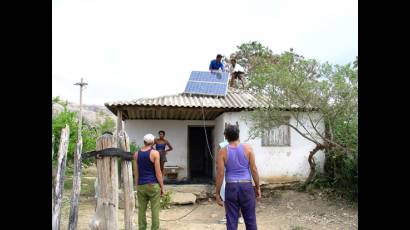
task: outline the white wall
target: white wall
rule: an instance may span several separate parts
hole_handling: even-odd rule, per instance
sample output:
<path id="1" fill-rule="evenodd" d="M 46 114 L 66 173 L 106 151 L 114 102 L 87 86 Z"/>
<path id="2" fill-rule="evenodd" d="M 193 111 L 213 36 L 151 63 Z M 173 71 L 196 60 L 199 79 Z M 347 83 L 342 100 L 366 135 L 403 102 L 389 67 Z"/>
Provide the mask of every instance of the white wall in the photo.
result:
<path id="1" fill-rule="evenodd" d="M 224 134 L 223 136 L 224 128 L 224 113 L 223 113 L 215 119 L 215 124 L 213 132 L 214 146 L 213 145 L 214 151 L 214 159 L 213 176 L 215 179 L 216 175 L 216 157 L 220 148 L 219 147 L 219 143 L 223 142 L 224 140 Z"/>
<path id="2" fill-rule="evenodd" d="M 125 129 L 130 138 L 130 142 L 134 142 L 142 147 L 143 143 L 143 136 L 148 133 L 150 133 L 157 137 L 158 137 L 158 130 L 164 130 L 166 134 L 165 137 L 170 143 L 173 147 L 173 150 L 167 154 L 167 158 L 168 162 L 165 164 L 169 166 L 176 165 L 184 168 L 179 171 L 178 180 L 182 180 L 184 178 L 188 176 L 188 142 L 187 144 L 188 136 L 188 126 L 202 126 L 204 121 L 188 120 L 125 120 Z M 208 121 L 204 124 L 211 126 L 215 125 L 215 121 Z"/>
<path id="3" fill-rule="evenodd" d="M 213 133 L 213 140 L 214 160 L 219 150 L 219 143 L 224 140 L 223 134 L 225 122 L 235 124 L 238 120 L 240 131 L 240 138 L 241 142 L 250 144 L 254 151 L 257 165 L 261 180 L 268 182 L 276 182 L 307 178 L 309 171 L 309 165 L 307 160 L 309 153 L 315 146 L 291 128 L 291 147 L 261 147 L 261 138 L 249 139 L 248 127 L 252 126 L 246 119 L 248 112 L 231 112 L 222 114 L 213 121 L 207 121 L 205 125 L 214 126 Z M 188 126 L 202 126 L 204 121 L 199 121 L 187 120 L 183 121 L 177 120 L 127 120 L 125 123 L 125 129 L 130 138 L 130 141 L 135 142 L 139 145 L 143 145 L 143 136 L 148 133 L 151 133 L 158 137 L 158 130 L 164 130 L 166 134 L 165 138 L 169 140 L 174 149 L 167 155 L 168 161 L 165 165 L 177 165 L 184 168 L 179 172 L 178 181 L 188 177 Z M 315 156 L 315 160 L 318 166 L 319 171 L 323 171 L 324 161 L 324 153 L 320 150 Z M 296 125 L 296 120 L 291 117 L 291 123 Z M 214 161 L 214 177 L 216 174 L 215 159 Z M 321 127 L 323 131 L 323 125 L 321 122 Z"/>
<path id="4" fill-rule="evenodd" d="M 223 122 L 226 122 L 234 124 L 238 121 L 240 130 L 240 138 L 241 142 L 250 144 L 254 150 L 256 162 L 261 179 L 268 182 L 275 182 L 293 180 L 299 180 L 307 177 L 309 173 L 309 168 L 308 157 L 309 153 L 315 146 L 313 143 L 307 140 L 294 130 L 291 128 L 291 142 L 290 147 L 261 147 L 261 138 L 249 139 L 248 127 L 251 127 L 251 122 L 246 119 L 248 112 L 232 112 L 223 114 Z M 315 156 L 315 161 L 318 165 L 319 171 L 323 171 L 324 161 L 324 153 L 320 151 Z M 296 125 L 296 120 L 292 116 L 291 121 L 292 124 Z M 323 131 L 323 123 L 320 123 L 322 129 Z"/>

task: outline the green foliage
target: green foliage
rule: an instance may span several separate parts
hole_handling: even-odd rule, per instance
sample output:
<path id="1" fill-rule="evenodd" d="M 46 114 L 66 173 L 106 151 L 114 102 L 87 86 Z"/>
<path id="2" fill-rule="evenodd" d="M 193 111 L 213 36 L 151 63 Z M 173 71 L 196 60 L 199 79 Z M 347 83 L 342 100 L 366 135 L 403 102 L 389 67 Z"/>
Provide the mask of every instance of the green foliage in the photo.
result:
<path id="1" fill-rule="evenodd" d="M 95 193 L 95 189 L 94 184 L 95 180 L 94 178 L 90 178 L 82 177 L 81 180 L 81 190 L 80 195 L 83 196 L 94 196 Z M 66 177 L 64 181 L 64 189 L 65 191 L 69 191 L 72 190 L 73 182 L 73 180 L 72 176 L 66 176 Z"/>
<path id="2" fill-rule="evenodd" d="M 53 158 L 52 156 L 53 166 L 57 160 L 56 155 L 58 151 L 60 141 L 61 131 L 65 126 L 67 124 L 70 130 L 69 142 L 67 156 L 67 160 L 68 166 L 73 162 L 77 139 L 78 131 L 78 112 L 69 111 L 67 108 L 67 103 L 62 102 L 58 97 L 52 98 L 52 103 L 57 103 L 63 106 L 64 110 L 56 115 L 52 117 L 52 134 L 54 138 L 53 147 Z M 115 122 L 109 117 L 107 117 L 102 124 L 93 125 L 84 120 L 82 122 L 82 130 L 81 130 L 83 146 L 82 148 L 82 152 L 86 152 L 90 151 L 95 150 L 97 138 L 102 135 L 103 131 L 109 131 L 113 132 L 115 128 Z M 83 165 L 87 166 L 94 162 L 94 158 L 87 158 L 82 160 Z"/>
<path id="3" fill-rule="evenodd" d="M 107 131 L 110 132 L 114 132 L 115 130 L 116 125 L 114 120 L 110 117 L 106 117 L 106 118 L 102 124 L 100 125 L 99 126 L 100 131 L 103 132 Z"/>
<path id="4" fill-rule="evenodd" d="M 331 188 L 334 193 L 339 196 L 355 202 L 357 202 L 358 196 L 358 163 L 356 154 L 350 154 L 348 155 L 339 153 L 335 152 L 327 153 L 326 154 L 325 172 L 316 176 L 312 183 L 317 188 L 324 189 Z"/>
<path id="5" fill-rule="evenodd" d="M 130 145 L 130 151 L 131 153 L 135 153 L 135 152 L 140 150 L 141 147 L 134 142 L 131 142 Z"/>
<path id="6" fill-rule="evenodd" d="M 333 121 L 333 130 L 334 140 L 343 145 L 355 150 L 349 154 L 348 154 L 338 149 L 333 149 L 326 151 L 326 155 L 325 170 L 324 174 L 318 176 L 315 183 L 318 187 L 325 188 L 332 188 L 336 194 L 353 201 L 357 201 L 358 197 L 358 150 L 358 118 L 356 113 L 348 122 L 343 119 L 337 119 Z"/>
<path id="7" fill-rule="evenodd" d="M 268 108 L 258 109 L 251 112 L 251 119 L 253 126 L 250 130 L 250 137 L 258 137 L 266 130 L 282 125 L 288 125 L 304 137 L 317 145 L 324 145 L 327 157 L 325 178 L 320 175 L 316 178 L 315 183 L 328 187 L 332 187 L 344 194 L 353 198 L 357 196 L 357 173 L 358 119 L 358 66 L 357 57 L 353 64 L 349 63 L 345 65 L 334 65 L 327 63 L 321 63 L 314 59 L 307 59 L 291 51 L 276 55 L 258 42 L 251 42 L 238 46 L 239 51 L 235 53 L 244 63 L 250 66 L 248 76 L 248 91 L 268 104 Z M 287 116 L 293 117 L 296 122 L 290 124 Z M 324 131 L 321 123 L 325 125 Z"/>
<path id="8" fill-rule="evenodd" d="M 256 41 L 249 41 L 251 42 L 241 44 L 241 45 L 237 46 L 237 51 L 230 56 L 232 57 L 230 58 L 235 57 L 237 61 L 237 63 L 244 67 L 246 71 L 252 71 L 254 66 L 258 65 L 258 61 L 274 57 L 271 50 L 267 47 Z"/>
<path id="9" fill-rule="evenodd" d="M 60 113 L 52 118 L 52 133 L 55 139 L 54 142 L 54 154 L 58 154 L 58 150 L 60 141 L 61 132 L 64 127 L 65 129 L 66 123 L 69 127 L 70 133 L 69 138 L 69 142 L 67 155 L 67 159 L 73 159 L 73 154 L 75 147 L 76 143 L 77 123 L 77 114 L 76 112 L 72 112 L 67 110 L 66 106 L 64 106 L 64 110 Z M 54 157 L 53 160 L 56 161 L 58 157 Z"/>
<path id="10" fill-rule="evenodd" d="M 351 125 L 357 125 L 357 98 L 358 94 L 357 71 L 350 63 L 344 66 L 336 65 L 331 65 L 327 63 L 321 64 L 316 59 L 306 59 L 292 52 L 285 52 L 276 58 L 266 57 L 257 57 L 260 59 L 249 74 L 249 91 L 258 96 L 269 104 L 268 108 L 255 110 L 251 115 L 255 125 L 251 131 L 251 136 L 259 136 L 264 130 L 283 125 L 288 125 L 304 134 L 304 137 L 317 144 L 321 142 L 326 143 L 334 142 L 325 147 L 336 147 L 340 147 L 348 142 L 345 142 L 334 138 L 335 134 L 334 131 L 339 131 L 338 127 L 345 127 Z M 297 120 L 297 124 L 289 124 L 287 119 L 283 116 L 283 110 L 289 108 L 307 108 L 306 114 L 302 114 L 300 109 L 294 109 L 286 112 Z M 327 127 L 328 136 L 323 136 L 321 131 L 318 128 L 321 121 L 324 121 Z M 357 140 L 357 136 L 349 135 L 349 138 Z M 314 132 L 310 132 L 307 127 L 313 128 Z M 348 149 L 356 146 L 342 146 Z"/>
<path id="11" fill-rule="evenodd" d="M 165 209 L 170 207 L 172 193 L 171 191 L 167 191 L 164 195 L 164 196 L 160 198 L 160 207 L 161 209 Z"/>

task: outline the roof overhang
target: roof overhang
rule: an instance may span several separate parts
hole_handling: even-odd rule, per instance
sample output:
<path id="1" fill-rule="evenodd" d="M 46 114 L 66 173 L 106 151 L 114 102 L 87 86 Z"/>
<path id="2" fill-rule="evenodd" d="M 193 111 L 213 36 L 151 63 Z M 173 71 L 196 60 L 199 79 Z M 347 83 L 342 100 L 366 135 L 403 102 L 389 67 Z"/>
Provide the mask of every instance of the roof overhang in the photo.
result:
<path id="1" fill-rule="evenodd" d="M 220 115 L 225 112 L 234 112 L 241 111 L 244 109 L 234 108 L 209 108 L 187 107 L 163 106 L 137 106 L 107 106 L 108 109 L 116 115 L 118 114 L 118 111 L 122 111 L 123 120 L 204 120 L 214 120 Z"/>

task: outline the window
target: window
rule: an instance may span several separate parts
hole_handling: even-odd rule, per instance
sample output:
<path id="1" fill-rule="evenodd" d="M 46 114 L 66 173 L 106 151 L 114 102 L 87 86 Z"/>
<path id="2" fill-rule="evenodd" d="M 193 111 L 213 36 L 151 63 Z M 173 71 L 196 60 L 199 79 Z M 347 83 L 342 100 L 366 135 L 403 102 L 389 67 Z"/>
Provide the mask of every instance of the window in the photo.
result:
<path id="1" fill-rule="evenodd" d="M 262 146 L 290 146 L 290 127 L 286 125 L 281 125 L 281 126 L 273 128 L 273 129 L 263 132 L 262 137 Z"/>

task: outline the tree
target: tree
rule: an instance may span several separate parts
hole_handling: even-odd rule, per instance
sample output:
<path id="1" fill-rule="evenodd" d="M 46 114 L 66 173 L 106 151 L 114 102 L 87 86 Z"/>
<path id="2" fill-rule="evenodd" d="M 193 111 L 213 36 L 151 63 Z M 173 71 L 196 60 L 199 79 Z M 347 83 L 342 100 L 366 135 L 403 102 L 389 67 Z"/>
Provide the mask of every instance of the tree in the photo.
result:
<path id="1" fill-rule="evenodd" d="M 261 61 L 265 61 L 270 59 L 274 60 L 276 57 L 269 48 L 256 41 L 249 41 L 251 42 L 240 44 L 242 45 L 237 46 L 237 50 L 238 49 L 235 53 L 231 54 L 231 58 L 233 57 L 236 59 L 237 63 L 244 67 L 247 72 L 251 72 L 253 71 L 253 67 L 258 65 L 260 60 Z"/>
<path id="2" fill-rule="evenodd" d="M 103 123 L 99 125 L 100 132 L 102 133 L 106 131 L 113 132 L 114 132 L 116 128 L 116 124 L 112 118 L 110 117 L 106 117 Z"/>
<path id="3" fill-rule="evenodd" d="M 69 111 L 67 108 L 67 103 L 62 101 L 59 97 L 54 97 L 52 100 L 52 104 L 57 103 L 63 106 L 64 110 L 56 115 L 52 119 L 52 134 L 54 137 L 53 150 L 53 154 L 56 154 L 58 152 L 59 140 L 61 133 L 62 127 L 63 129 L 67 123 L 70 128 L 69 142 L 67 154 L 67 162 L 72 163 L 73 161 L 77 138 L 78 132 L 78 112 Z M 85 152 L 95 150 L 96 140 L 104 131 L 113 131 L 113 124 L 115 128 L 115 124 L 112 119 L 108 117 L 102 124 L 93 125 L 84 120 L 82 122 L 82 134 L 83 146 L 82 151 Z M 90 158 L 86 158 L 81 160 L 84 165 L 88 165 L 94 160 Z M 56 158 L 52 157 L 54 165 Z"/>
<path id="4" fill-rule="evenodd" d="M 255 110 L 250 114 L 254 125 L 251 129 L 251 136 L 259 136 L 265 131 L 281 125 L 286 125 L 298 132 L 301 136 L 315 144 L 315 148 L 311 150 L 308 159 L 310 167 L 310 172 L 306 180 L 305 185 L 309 184 L 315 175 L 316 167 L 314 156 L 319 150 L 330 151 L 335 150 L 344 154 L 351 154 L 357 152 L 357 141 L 347 141 L 336 132 L 353 127 L 357 131 L 357 97 L 358 93 L 357 76 L 357 68 L 350 64 L 344 65 L 332 65 L 328 63 L 320 64 L 316 59 L 306 59 L 302 56 L 296 54 L 291 50 L 280 55 L 254 56 L 252 62 L 253 66 L 249 74 L 249 91 L 268 103 L 268 107 Z M 296 124 L 291 123 L 282 116 L 285 109 L 296 120 Z M 344 138 L 358 138 L 354 134 Z M 320 127 L 322 122 L 326 127 Z"/>

